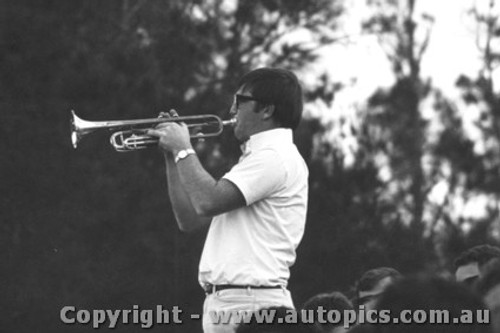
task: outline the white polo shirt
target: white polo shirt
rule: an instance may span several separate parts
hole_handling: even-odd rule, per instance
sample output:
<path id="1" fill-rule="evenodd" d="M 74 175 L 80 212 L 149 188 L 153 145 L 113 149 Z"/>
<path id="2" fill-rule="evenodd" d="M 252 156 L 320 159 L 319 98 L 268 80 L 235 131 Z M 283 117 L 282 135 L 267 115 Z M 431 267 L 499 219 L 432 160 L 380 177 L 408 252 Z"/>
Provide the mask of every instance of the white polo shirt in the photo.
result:
<path id="1" fill-rule="evenodd" d="M 296 260 L 296 249 L 303 236 L 306 218 L 308 194 L 308 168 L 293 142 L 291 129 L 279 128 L 255 134 L 246 142 L 244 152 L 238 163 L 223 177 L 236 185 L 246 199 L 246 206 L 214 217 L 210 226 L 199 266 L 199 281 L 202 286 L 206 284 L 229 284 L 263 286 L 286 285 L 290 274 L 288 269 Z"/>

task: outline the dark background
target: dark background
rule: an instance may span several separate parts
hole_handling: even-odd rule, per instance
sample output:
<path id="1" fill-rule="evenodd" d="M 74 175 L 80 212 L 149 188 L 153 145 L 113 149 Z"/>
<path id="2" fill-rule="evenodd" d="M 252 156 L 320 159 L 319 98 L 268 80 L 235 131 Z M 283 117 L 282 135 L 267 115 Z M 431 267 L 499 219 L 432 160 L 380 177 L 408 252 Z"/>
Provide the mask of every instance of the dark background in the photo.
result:
<path id="1" fill-rule="evenodd" d="M 185 314 L 200 313 L 204 295 L 197 282 L 197 267 L 206 231 L 186 235 L 177 230 L 168 200 L 163 161 L 156 149 L 124 154 L 115 152 L 108 143 L 108 131 L 88 135 L 75 151 L 70 142 L 70 109 L 86 120 L 113 120 L 157 117 L 158 112 L 174 108 L 182 115 L 210 113 L 226 118 L 238 77 L 247 71 L 264 65 L 293 69 L 301 76 L 316 59 L 315 51 L 322 45 L 337 43 L 338 21 L 346 11 L 341 1 L 315 1 L 243 0 L 230 10 L 220 1 L 79 0 L 75 1 L 2 1 L 0 9 L 0 143 L 1 147 L 0 254 L 0 330 L 6 332 L 92 332 L 90 326 L 61 324 L 59 310 L 69 304 L 81 309 L 132 309 L 135 304 L 145 309 L 181 307 Z M 396 80 L 392 87 L 377 90 L 359 111 L 359 123 L 349 129 L 360 145 L 349 164 L 338 144 L 341 136 L 332 141 L 328 135 L 334 125 L 307 115 L 296 134 L 296 142 L 310 169 L 310 197 L 307 227 L 289 283 L 297 306 L 316 293 L 337 290 L 349 293 L 355 281 L 365 270 L 382 265 L 391 266 L 407 274 L 423 271 L 449 275 L 453 258 L 469 246 L 484 243 L 498 244 L 500 113 L 490 74 L 499 54 L 483 45 L 484 70 L 471 78 L 457 73 L 457 88 L 467 106 L 482 104 L 484 111 L 478 124 L 488 148 L 479 154 L 463 129 L 459 100 L 450 99 L 420 75 L 420 64 L 429 40 L 415 38 L 418 28 L 432 36 L 432 17 L 414 18 L 412 0 L 399 13 L 391 2 L 380 1 L 385 8 L 363 23 L 364 32 L 377 34 L 392 44 L 387 53 Z M 200 158 L 215 177 L 222 175 L 238 158 L 238 147 L 228 130 L 222 136 L 196 144 Z M 343 85 L 324 73 L 318 73 L 319 86 L 304 86 L 307 105 L 318 100 L 330 106 Z M 462 218 L 450 198 L 486 195 L 490 203 L 484 219 Z M 435 141 L 428 139 L 429 122 L 422 118 L 422 101 L 430 100 L 442 126 Z M 279 42 L 284 32 L 298 27 L 308 30 L 312 37 L 308 44 Z M 183 325 L 153 326 L 151 332 L 200 332 L 201 321 L 187 321 Z M 441 180 L 450 185 L 448 198 L 439 204 L 428 199 L 431 187 Z M 499 33 L 492 22 L 482 33 L 493 43 Z M 140 326 L 119 324 L 115 332 L 137 332 Z M 381 158 L 391 172 L 391 180 L 380 178 Z M 485 24 L 485 17 L 473 16 L 479 24 Z"/>

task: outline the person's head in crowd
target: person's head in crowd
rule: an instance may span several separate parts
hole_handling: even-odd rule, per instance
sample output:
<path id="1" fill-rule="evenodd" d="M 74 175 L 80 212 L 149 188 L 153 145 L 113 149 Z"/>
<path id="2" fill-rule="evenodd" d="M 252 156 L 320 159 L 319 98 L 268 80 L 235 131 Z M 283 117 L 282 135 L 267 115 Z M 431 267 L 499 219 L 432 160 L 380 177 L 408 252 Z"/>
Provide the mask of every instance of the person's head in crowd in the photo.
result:
<path id="1" fill-rule="evenodd" d="M 353 309 L 353 305 L 345 295 L 340 292 L 333 292 L 329 293 L 324 293 L 316 295 L 307 300 L 302 307 L 301 315 L 308 319 L 307 323 L 312 316 L 314 318 L 314 322 L 312 325 L 314 333 L 343 333 L 348 330 L 344 327 L 344 323 L 343 316 L 346 311 Z M 326 314 L 322 315 L 318 311 L 324 312 L 335 310 L 339 314 L 337 323 L 329 322 Z"/>
<path id="2" fill-rule="evenodd" d="M 495 332 L 500 332 L 500 259 L 495 259 L 487 264 L 484 269 L 484 273 L 482 277 L 478 280 L 476 287 L 477 291 L 483 298 L 483 300 L 488 308 L 490 309 L 490 315 L 493 326 Z"/>
<path id="3" fill-rule="evenodd" d="M 386 288 L 396 280 L 403 276 L 396 269 L 389 267 L 380 267 L 378 268 L 372 269 L 364 273 L 357 283 L 356 288 L 356 305 L 358 306 L 364 305 L 366 310 L 373 309 L 378 298 Z"/>
<path id="4" fill-rule="evenodd" d="M 235 332 L 236 333 L 314 333 L 308 325 L 303 324 L 299 312 L 291 308 L 279 306 L 281 307 L 268 307 L 256 311 L 248 322 L 243 322 L 239 324 Z"/>
<path id="5" fill-rule="evenodd" d="M 437 277 L 420 276 L 400 279 L 388 287 L 378 301 L 376 308 L 379 312 L 379 318 L 380 322 L 374 325 L 376 333 L 419 333 L 423 332 L 436 333 L 492 333 L 490 325 L 478 322 L 486 319 L 484 311 L 486 307 L 479 295 L 462 284 Z M 382 311 L 390 311 L 390 316 L 386 319 L 387 323 L 382 323 L 381 318 Z M 446 321 L 447 316 L 452 323 L 433 323 L 431 317 L 436 321 Z M 454 318 L 465 321 L 465 323 L 453 323 Z M 398 323 L 393 323 L 392 318 L 398 318 Z M 463 310 L 472 315 L 466 317 Z M 416 319 L 409 323 L 405 323 L 409 319 Z M 443 315 L 444 311 L 449 315 Z"/>
<path id="6" fill-rule="evenodd" d="M 489 245 L 478 245 L 467 250 L 460 254 L 454 261 L 455 271 L 455 277 L 457 282 L 460 282 L 471 286 L 481 277 L 483 269 L 487 263 L 496 258 L 500 258 L 500 248 Z"/>

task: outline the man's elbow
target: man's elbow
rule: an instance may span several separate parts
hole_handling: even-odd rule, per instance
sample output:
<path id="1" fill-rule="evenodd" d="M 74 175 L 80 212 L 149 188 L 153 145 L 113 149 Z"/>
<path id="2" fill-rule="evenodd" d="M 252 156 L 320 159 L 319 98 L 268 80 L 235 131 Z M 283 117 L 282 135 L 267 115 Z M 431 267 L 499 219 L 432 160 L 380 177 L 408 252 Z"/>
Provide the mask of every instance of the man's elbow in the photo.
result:
<path id="1" fill-rule="evenodd" d="M 203 223 L 198 216 L 179 216 L 177 213 L 175 216 L 179 230 L 182 232 L 186 233 L 190 233 L 195 231 L 199 229 L 203 226 Z"/>
<path id="2" fill-rule="evenodd" d="M 202 227 L 203 223 L 197 219 L 195 220 L 187 220 L 185 219 L 181 220 L 177 219 L 179 230 L 184 233 L 191 233 L 196 231 Z"/>
<path id="3" fill-rule="evenodd" d="M 193 232 L 198 229 L 197 227 L 193 225 L 189 225 L 181 224 L 179 222 L 178 227 L 179 225 L 179 230 L 184 233 L 189 233 Z"/>
<path id="4" fill-rule="evenodd" d="M 202 217 L 212 217 L 218 214 L 217 209 L 213 202 L 208 201 L 206 202 L 198 202 L 198 203 L 193 206 L 195 206 L 195 210 L 198 215 Z"/>

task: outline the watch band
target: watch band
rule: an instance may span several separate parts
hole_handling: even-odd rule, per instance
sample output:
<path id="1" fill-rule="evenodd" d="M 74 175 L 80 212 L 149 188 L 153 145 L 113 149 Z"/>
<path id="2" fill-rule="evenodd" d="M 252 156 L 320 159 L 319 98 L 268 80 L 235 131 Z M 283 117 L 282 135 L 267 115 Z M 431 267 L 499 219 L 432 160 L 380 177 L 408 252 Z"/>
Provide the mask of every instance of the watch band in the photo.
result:
<path id="1" fill-rule="evenodd" d="M 189 156 L 190 155 L 196 154 L 196 153 L 193 149 L 189 148 L 190 149 L 184 149 L 179 151 L 175 157 L 175 159 L 174 160 L 176 164 L 181 160 Z"/>

